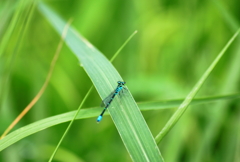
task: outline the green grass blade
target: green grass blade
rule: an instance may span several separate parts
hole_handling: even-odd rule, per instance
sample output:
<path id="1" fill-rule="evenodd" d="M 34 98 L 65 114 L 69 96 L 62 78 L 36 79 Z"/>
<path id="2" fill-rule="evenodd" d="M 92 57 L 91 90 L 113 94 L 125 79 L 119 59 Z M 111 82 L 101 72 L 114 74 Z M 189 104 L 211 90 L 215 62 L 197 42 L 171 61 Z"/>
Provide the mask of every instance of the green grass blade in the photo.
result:
<path id="1" fill-rule="evenodd" d="M 227 7 L 223 5 L 223 2 L 217 0 L 213 0 L 213 2 L 215 6 L 216 7 L 217 7 L 220 12 L 227 23 L 230 28 L 231 26 L 232 31 L 234 31 L 238 29 L 239 28 L 239 24 L 235 17 L 232 15 L 233 14 L 229 12 L 230 10 L 229 11 L 225 8 Z"/>
<path id="2" fill-rule="evenodd" d="M 1 38 L 2 40 L 3 31 L 7 23 L 8 22 L 11 15 L 13 11 L 16 7 L 16 3 L 14 3 L 10 1 L 5 1 L 7 2 L 0 1 L 0 18 L 1 22 L 0 27 L 0 32 Z M 0 41 L 2 41 L 1 39 Z"/>
<path id="3" fill-rule="evenodd" d="M 200 79 L 193 88 L 192 90 L 187 96 L 183 102 L 179 107 L 177 110 L 169 120 L 162 130 L 156 137 L 156 140 L 158 144 L 162 139 L 170 130 L 173 127 L 183 114 L 192 100 L 199 90 L 209 75 L 221 58 L 225 52 L 232 43 L 239 33 L 240 31 L 240 29 L 239 29 L 228 42 L 225 46 L 212 63 L 209 68 L 208 68 Z"/>
<path id="4" fill-rule="evenodd" d="M 77 116 L 79 113 L 82 107 L 82 106 L 85 102 L 91 92 L 92 92 L 93 86 L 91 86 L 91 87 L 88 91 L 84 98 L 79 106 L 77 111 L 75 113 L 68 126 L 60 140 L 58 144 L 54 150 L 54 151 L 50 157 L 49 162 L 52 161 L 57 151 L 60 146 L 60 145 L 62 142 L 64 138 L 68 132 L 72 125 L 74 121 L 77 117 Z"/>
<path id="5" fill-rule="evenodd" d="M 113 56 L 110 61 L 111 63 L 119 54 L 121 50 L 122 52 L 122 50 L 126 45 L 132 38 L 137 32 L 138 31 L 133 31 L 135 32 L 130 35 L 130 36 L 118 50 Z"/>
<path id="6" fill-rule="evenodd" d="M 158 101 L 150 102 L 146 102 L 138 103 L 139 108 L 140 106 L 141 111 L 152 110 L 156 110 L 172 108 L 176 108 L 180 106 L 180 105 L 183 101 L 183 99 L 178 99 L 174 100 Z M 197 98 L 192 100 L 190 104 L 191 106 L 194 105 L 202 104 L 219 101 L 222 100 L 236 99 L 240 98 L 240 93 L 236 93 L 238 94 L 227 95 L 219 96 L 213 96 L 201 98 Z"/>
<path id="7" fill-rule="evenodd" d="M 70 112 L 69 112 L 50 117 L 43 119 L 18 129 L 10 133 L 2 139 L 0 141 L 0 151 L 4 150 L 4 149 L 22 139 L 28 136 L 46 129 L 53 126 L 67 122 L 71 121 L 71 120 L 74 116 L 76 113 L 76 111 L 72 111 Z M 138 104 L 141 110 L 157 110 L 169 108 L 174 108 L 179 106 L 183 100 L 172 100 L 168 101 L 150 102 L 140 103 Z M 240 98 L 240 94 L 232 94 L 234 95 L 216 96 L 203 98 L 195 99 L 189 104 L 192 105 L 205 103 L 212 102 L 220 100 L 226 100 Z M 97 117 L 102 109 L 102 108 L 98 107 L 100 108 L 95 108 L 81 109 L 76 118 L 77 119 L 83 119 L 88 118 Z M 105 115 L 109 114 L 107 111 Z"/>
<path id="8" fill-rule="evenodd" d="M 163 161 L 160 152 L 150 131 L 141 113 L 129 91 L 127 91 L 125 95 L 121 98 L 121 102 L 118 97 L 111 105 L 109 112 L 122 139 L 124 144 L 130 155 L 133 161 Z M 117 71 L 109 61 L 95 48 L 86 40 L 81 36 L 73 29 L 69 29 L 68 35 L 66 37 L 65 42 L 77 57 L 81 63 L 84 69 L 89 76 L 98 92 L 102 98 L 106 97 L 116 86 L 118 81 L 123 80 Z M 62 31 L 65 23 L 65 22 L 43 4 L 40 4 L 39 7 L 40 10 L 53 26 L 60 35 Z"/>
<path id="9" fill-rule="evenodd" d="M 6 98 L 8 83 L 9 78 L 12 72 L 12 69 L 15 62 L 15 59 L 21 47 L 23 40 L 23 38 L 26 32 L 32 16 L 35 6 L 35 2 L 34 0 L 31 0 L 27 1 L 20 1 L 13 5 L 12 6 L 16 7 L 16 12 L 15 12 L 11 21 L 6 31 L 3 35 L 2 41 L 0 37 L 0 59 L 2 54 L 6 49 L 9 44 L 10 44 L 14 45 L 12 46 L 13 52 L 7 52 L 3 55 L 7 58 L 4 62 L 4 72 L 2 78 L 1 76 L 2 81 L 0 84 L 0 92 L 1 90 L 0 97 L 0 109 L 2 108 Z M 14 32 L 14 34 L 17 40 L 16 43 L 11 42 L 10 36 L 11 37 Z M 24 9 L 26 11 L 21 11 Z"/>
<path id="10" fill-rule="evenodd" d="M 60 140 L 58 144 L 57 145 L 57 146 L 54 150 L 54 151 L 50 157 L 49 162 L 51 162 L 55 156 L 55 155 L 59 148 L 63 140 L 67 134 L 77 116 L 82 107 L 82 106 L 85 102 L 89 95 L 92 91 L 93 90 L 93 86 L 91 86 L 91 87 L 85 96 L 77 110 L 74 116 L 70 122 L 68 126 Z M 118 55 L 120 52 L 124 47 L 131 39 L 137 32 L 136 30 L 124 43 L 114 55 L 110 61 L 112 62 Z"/>
<path id="11" fill-rule="evenodd" d="M 40 131 L 52 126 L 62 123 L 70 121 L 74 116 L 76 112 L 77 111 L 74 111 L 66 113 L 59 115 L 53 116 L 30 124 L 21 128 L 16 130 L 16 131 L 10 133 L 2 139 L 0 141 L 0 151 L 1 151 L 14 143 L 25 137 Z M 96 117 L 99 113 L 96 110 L 96 108 L 93 108 L 89 109 L 82 109 L 79 113 L 76 119 L 79 119 L 79 117 L 84 118 L 88 118 L 93 116 L 93 113 Z M 98 109 L 99 112 L 102 109 Z"/>
<path id="12" fill-rule="evenodd" d="M 8 27 L 8 28 L 3 37 L 1 41 L 0 48 L 0 56 L 2 55 L 6 47 L 9 42 L 10 37 L 13 32 L 14 28 L 15 28 L 20 15 L 21 11 L 23 8 L 25 4 L 25 2 L 26 1 L 22 0 L 20 1 L 19 1 L 17 6 L 16 11 L 14 14 L 9 26 Z"/>
<path id="13" fill-rule="evenodd" d="M 57 156 L 54 157 L 55 161 L 64 162 L 84 162 L 86 161 L 77 156 L 72 152 L 68 150 L 63 148 L 59 148 Z M 49 158 L 50 154 L 52 151 L 53 149 L 54 151 L 54 146 L 50 145 L 42 145 L 40 146 L 41 154 L 41 158 L 37 160 L 40 161 L 45 161 Z"/>

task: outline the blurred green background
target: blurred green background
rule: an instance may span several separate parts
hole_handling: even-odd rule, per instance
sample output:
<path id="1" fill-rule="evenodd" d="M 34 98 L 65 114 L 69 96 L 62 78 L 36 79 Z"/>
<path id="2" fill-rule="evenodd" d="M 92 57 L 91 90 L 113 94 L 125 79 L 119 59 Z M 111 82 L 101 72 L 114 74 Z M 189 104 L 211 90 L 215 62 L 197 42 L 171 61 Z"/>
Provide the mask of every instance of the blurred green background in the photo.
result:
<path id="1" fill-rule="evenodd" d="M 240 1 L 232 0 L 201 0 L 186 1 L 174 0 L 123 1 L 101 0 L 53 0 L 44 2 L 65 20 L 73 17 L 72 25 L 88 40 L 106 56 L 109 60 L 129 36 L 137 29 L 138 33 L 122 51 L 113 64 L 127 83 L 129 89 L 137 102 L 180 99 L 185 97 L 227 42 L 239 27 L 240 15 Z M 58 45 L 60 37 L 37 9 L 37 3 L 33 9 L 33 13 L 29 15 L 29 10 L 33 5 L 31 0 L 23 1 L 0 0 L 0 48 L 4 49 L 0 55 L 0 132 L 2 133 L 15 118 L 28 104 L 38 92 L 43 84 L 47 75 L 51 61 Z M 213 162 L 240 161 L 240 100 L 230 100 L 191 106 L 177 124 L 158 146 L 166 162 L 176 162 L 180 161 L 193 162 Z M 17 125 L 14 130 L 44 118 L 77 109 L 83 98 L 92 84 L 77 59 L 65 44 L 62 49 L 50 82 L 46 90 L 38 102 L 32 109 Z M 94 118 L 75 121 L 70 131 L 64 140 L 56 157 L 58 161 L 114 162 L 131 161 L 129 156 L 110 117 L 106 115 L 99 125 Z M 23 139 L 4 150 L 0 154 L 0 161 L 11 162 L 47 161 L 57 144 L 67 126 L 66 123 L 42 131 Z M 231 46 L 197 95 L 199 97 L 217 95 L 230 94 L 239 92 L 240 74 L 240 37 Z M 154 138 L 176 109 L 166 109 L 164 110 L 142 112 Z M 84 106 L 86 108 L 99 106 L 102 101 L 95 90 L 87 100 Z M 20 16 L 8 41 L 3 39 L 9 29 L 14 16 Z M 30 15 L 29 23 L 26 23 L 26 18 Z M 6 46 L 2 45 L 7 42 Z"/>

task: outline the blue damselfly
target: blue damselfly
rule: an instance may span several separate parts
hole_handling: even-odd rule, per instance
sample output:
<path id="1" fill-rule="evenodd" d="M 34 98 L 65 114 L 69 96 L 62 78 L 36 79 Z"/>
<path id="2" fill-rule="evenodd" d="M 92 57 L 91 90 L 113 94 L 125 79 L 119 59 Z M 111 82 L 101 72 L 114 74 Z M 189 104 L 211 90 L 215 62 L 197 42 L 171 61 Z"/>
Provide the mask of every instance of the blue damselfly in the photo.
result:
<path id="1" fill-rule="evenodd" d="M 107 97 L 102 101 L 101 107 L 105 107 L 104 108 L 101 114 L 98 116 L 97 121 L 98 122 L 100 122 L 102 120 L 103 114 L 104 114 L 106 110 L 109 106 L 117 94 L 118 94 L 122 93 L 123 89 L 126 89 L 123 87 L 126 82 L 119 81 L 117 82 L 118 84 L 115 90 Z"/>

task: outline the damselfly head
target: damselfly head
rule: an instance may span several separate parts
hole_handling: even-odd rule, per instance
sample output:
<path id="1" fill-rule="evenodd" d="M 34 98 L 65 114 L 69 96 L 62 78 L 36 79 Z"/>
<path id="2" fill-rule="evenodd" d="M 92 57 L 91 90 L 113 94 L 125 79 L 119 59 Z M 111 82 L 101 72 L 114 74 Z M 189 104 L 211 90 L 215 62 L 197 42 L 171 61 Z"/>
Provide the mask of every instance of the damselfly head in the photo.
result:
<path id="1" fill-rule="evenodd" d="M 118 85 L 123 85 L 127 82 L 118 81 L 118 83 L 117 81 Z"/>

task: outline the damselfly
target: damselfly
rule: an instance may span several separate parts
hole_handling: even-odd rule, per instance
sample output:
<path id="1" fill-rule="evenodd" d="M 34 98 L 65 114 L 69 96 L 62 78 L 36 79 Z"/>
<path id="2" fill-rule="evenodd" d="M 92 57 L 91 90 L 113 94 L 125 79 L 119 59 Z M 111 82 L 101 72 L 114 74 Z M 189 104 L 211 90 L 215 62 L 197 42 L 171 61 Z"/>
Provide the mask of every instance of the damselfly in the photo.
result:
<path id="1" fill-rule="evenodd" d="M 122 93 L 123 89 L 126 89 L 123 87 L 126 82 L 118 81 L 118 83 L 117 81 L 118 85 L 116 89 L 107 97 L 102 101 L 101 107 L 105 107 L 104 108 L 101 114 L 98 116 L 97 121 L 98 122 L 100 122 L 102 120 L 103 114 L 104 114 L 106 110 L 109 106 L 117 94 L 118 94 Z"/>

